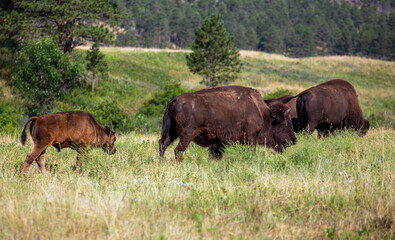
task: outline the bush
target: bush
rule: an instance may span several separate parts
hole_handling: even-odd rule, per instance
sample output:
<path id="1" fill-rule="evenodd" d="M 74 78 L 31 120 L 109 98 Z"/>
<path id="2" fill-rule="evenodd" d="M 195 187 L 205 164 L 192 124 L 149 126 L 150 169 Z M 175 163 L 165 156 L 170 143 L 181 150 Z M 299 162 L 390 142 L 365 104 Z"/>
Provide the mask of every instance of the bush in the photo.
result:
<path id="1" fill-rule="evenodd" d="M 22 111 L 21 106 L 11 101 L 0 101 L 0 132 L 7 132 L 9 133 L 19 129 L 23 123 L 23 117 L 21 113 Z"/>
<path id="2" fill-rule="evenodd" d="M 264 95 L 264 99 L 266 100 L 275 99 L 281 97 L 285 95 L 293 95 L 295 94 L 291 91 L 286 89 L 277 89 L 276 91 L 272 92 L 270 92 Z"/>
<path id="3" fill-rule="evenodd" d="M 29 42 L 23 46 L 19 52 L 16 64 L 17 71 L 14 77 L 11 79 L 10 84 L 15 92 L 19 93 L 25 101 L 25 105 L 29 116 L 49 113 L 52 109 L 53 102 L 58 99 L 62 99 L 66 95 L 66 91 L 70 88 L 81 83 L 80 78 L 82 68 L 81 64 L 76 61 L 68 54 L 63 54 L 63 52 L 55 41 L 47 38 L 34 42 Z"/>
<path id="4" fill-rule="evenodd" d="M 132 125 L 133 130 L 139 130 L 145 133 L 148 131 L 159 131 L 161 126 L 161 120 L 168 103 L 171 99 L 182 94 L 186 92 L 185 90 L 180 87 L 180 83 L 176 82 L 172 82 L 167 84 L 164 88 L 156 92 L 152 98 L 144 103 L 142 107 L 140 108 L 138 113 L 136 117 L 133 121 L 133 127 Z"/>
<path id="5" fill-rule="evenodd" d="M 88 106 L 88 111 L 93 115 L 100 124 L 107 126 L 114 127 L 118 131 L 125 132 L 131 130 L 131 119 L 123 110 L 116 101 L 112 100 L 104 100 L 92 106 Z"/>
<path id="6" fill-rule="evenodd" d="M 143 104 L 143 105 L 140 109 L 138 114 L 140 115 L 151 116 L 162 116 L 168 103 L 171 99 L 186 92 L 185 90 L 180 87 L 180 83 L 174 82 L 172 82 L 164 87 L 162 90 L 160 90 L 154 94 L 153 98 Z"/>

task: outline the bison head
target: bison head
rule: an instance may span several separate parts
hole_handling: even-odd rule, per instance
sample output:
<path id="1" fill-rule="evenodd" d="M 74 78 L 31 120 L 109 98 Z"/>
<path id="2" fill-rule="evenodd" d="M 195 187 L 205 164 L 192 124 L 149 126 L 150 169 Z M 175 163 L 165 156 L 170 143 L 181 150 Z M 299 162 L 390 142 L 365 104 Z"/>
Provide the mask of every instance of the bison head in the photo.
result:
<path id="1" fill-rule="evenodd" d="M 107 142 L 103 145 L 103 149 L 111 154 L 114 154 L 116 152 L 115 143 L 116 138 L 115 135 L 115 131 L 109 128 L 110 127 L 105 127 L 104 131 L 105 131 L 107 137 L 106 138 L 105 142 Z"/>
<path id="2" fill-rule="evenodd" d="M 269 105 L 269 113 L 265 117 L 265 124 L 261 131 L 258 139 L 258 143 L 270 147 L 274 148 L 276 151 L 281 152 L 291 143 L 293 144 L 296 143 L 296 137 L 294 132 L 290 115 L 290 108 L 284 104 L 280 102 L 275 102 Z"/>

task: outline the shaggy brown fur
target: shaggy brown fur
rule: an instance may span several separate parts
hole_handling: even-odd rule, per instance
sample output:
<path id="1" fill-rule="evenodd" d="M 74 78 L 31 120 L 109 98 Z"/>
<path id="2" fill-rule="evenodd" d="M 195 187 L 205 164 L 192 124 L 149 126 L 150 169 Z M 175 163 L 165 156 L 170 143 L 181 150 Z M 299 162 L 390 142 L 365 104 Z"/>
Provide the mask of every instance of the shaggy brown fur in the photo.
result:
<path id="1" fill-rule="evenodd" d="M 294 97 L 290 95 L 286 95 L 275 99 L 264 100 L 268 106 L 276 102 L 281 102 L 282 104 L 285 100 L 286 103 L 284 104 L 290 108 L 290 115 L 292 122 L 293 127 L 295 132 L 299 132 L 299 128 L 298 123 L 296 105 L 297 99 Z M 287 99 L 292 98 L 289 100 Z"/>
<path id="2" fill-rule="evenodd" d="M 281 103 L 274 104 L 268 107 L 257 90 L 240 86 L 226 86 L 203 89 L 193 93 L 186 93 L 174 98 L 169 102 L 164 114 L 161 135 L 159 142 L 159 146 L 160 156 L 163 157 L 166 149 L 176 138 L 180 138 L 179 143 L 175 149 L 175 153 L 177 160 L 179 156 L 178 153 L 185 151 L 188 146 L 192 141 L 203 147 L 208 147 L 211 154 L 216 157 L 220 158 L 225 145 L 232 142 L 238 142 L 250 144 L 256 146 L 256 144 L 265 144 L 280 152 L 288 146 L 288 142 L 294 143 L 296 140 L 289 117 L 289 108 L 285 105 Z"/>
<path id="3" fill-rule="evenodd" d="M 30 122 L 30 131 L 34 145 L 33 150 L 27 155 L 21 175 L 25 175 L 28 171 L 33 161 L 36 161 L 42 173 L 46 173 L 45 166 L 45 150 L 51 145 L 59 151 L 63 148 L 72 148 L 78 152 L 77 161 L 77 173 L 79 173 L 82 163 L 79 155 L 82 154 L 86 151 L 88 147 L 100 147 L 112 154 L 116 152 L 114 143 L 116 139 L 115 132 L 108 127 L 102 127 L 90 113 L 79 111 L 69 111 L 35 117 L 30 118 L 25 124 L 21 136 L 21 142 L 23 146 L 26 141 L 26 128 Z"/>

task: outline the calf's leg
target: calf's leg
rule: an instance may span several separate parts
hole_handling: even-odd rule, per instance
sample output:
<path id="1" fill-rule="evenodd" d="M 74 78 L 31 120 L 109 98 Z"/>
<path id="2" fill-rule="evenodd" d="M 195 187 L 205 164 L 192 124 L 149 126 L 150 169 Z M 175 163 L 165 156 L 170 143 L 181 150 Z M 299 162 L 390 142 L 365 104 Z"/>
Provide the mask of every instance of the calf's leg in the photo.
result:
<path id="1" fill-rule="evenodd" d="M 46 149 L 50 144 L 49 144 L 45 146 L 44 147 L 35 145 L 34 146 L 33 150 L 26 156 L 26 158 L 22 172 L 21 171 L 21 176 L 23 176 L 29 171 L 30 167 L 33 162 L 44 154 Z M 42 161 L 43 160 L 39 160 L 40 162 L 39 166 L 41 171 L 41 167 L 40 165 Z"/>
<path id="2" fill-rule="evenodd" d="M 36 159 L 36 161 L 42 174 L 46 174 L 45 163 L 45 149 L 42 154 Z"/>
<path id="3" fill-rule="evenodd" d="M 82 164 L 81 155 L 79 154 L 77 155 L 76 170 L 77 174 L 80 174 L 81 172 L 81 168 Z"/>

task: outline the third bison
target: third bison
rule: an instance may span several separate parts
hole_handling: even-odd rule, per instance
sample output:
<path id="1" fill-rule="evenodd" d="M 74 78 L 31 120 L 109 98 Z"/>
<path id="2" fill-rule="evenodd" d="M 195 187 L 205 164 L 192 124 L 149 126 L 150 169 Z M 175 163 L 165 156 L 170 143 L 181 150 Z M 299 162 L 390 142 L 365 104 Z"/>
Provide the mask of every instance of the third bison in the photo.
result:
<path id="1" fill-rule="evenodd" d="M 344 80 L 338 79 L 334 79 L 310 88 L 298 94 L 296 104 L 297 118 L 298 126 L 294 129 L 304 129 L 310 133 L 317 129 L 319 136 L 326 135 L 336 129 L 353 129 L 365 135 L 371 125 L 368 120 L 363 119 L 363 113 L 358 100 L 358 96 L 355 89 L 351 84 Z M 283 99 L 283 103 L 293 98 L 292 97 Z"/>

